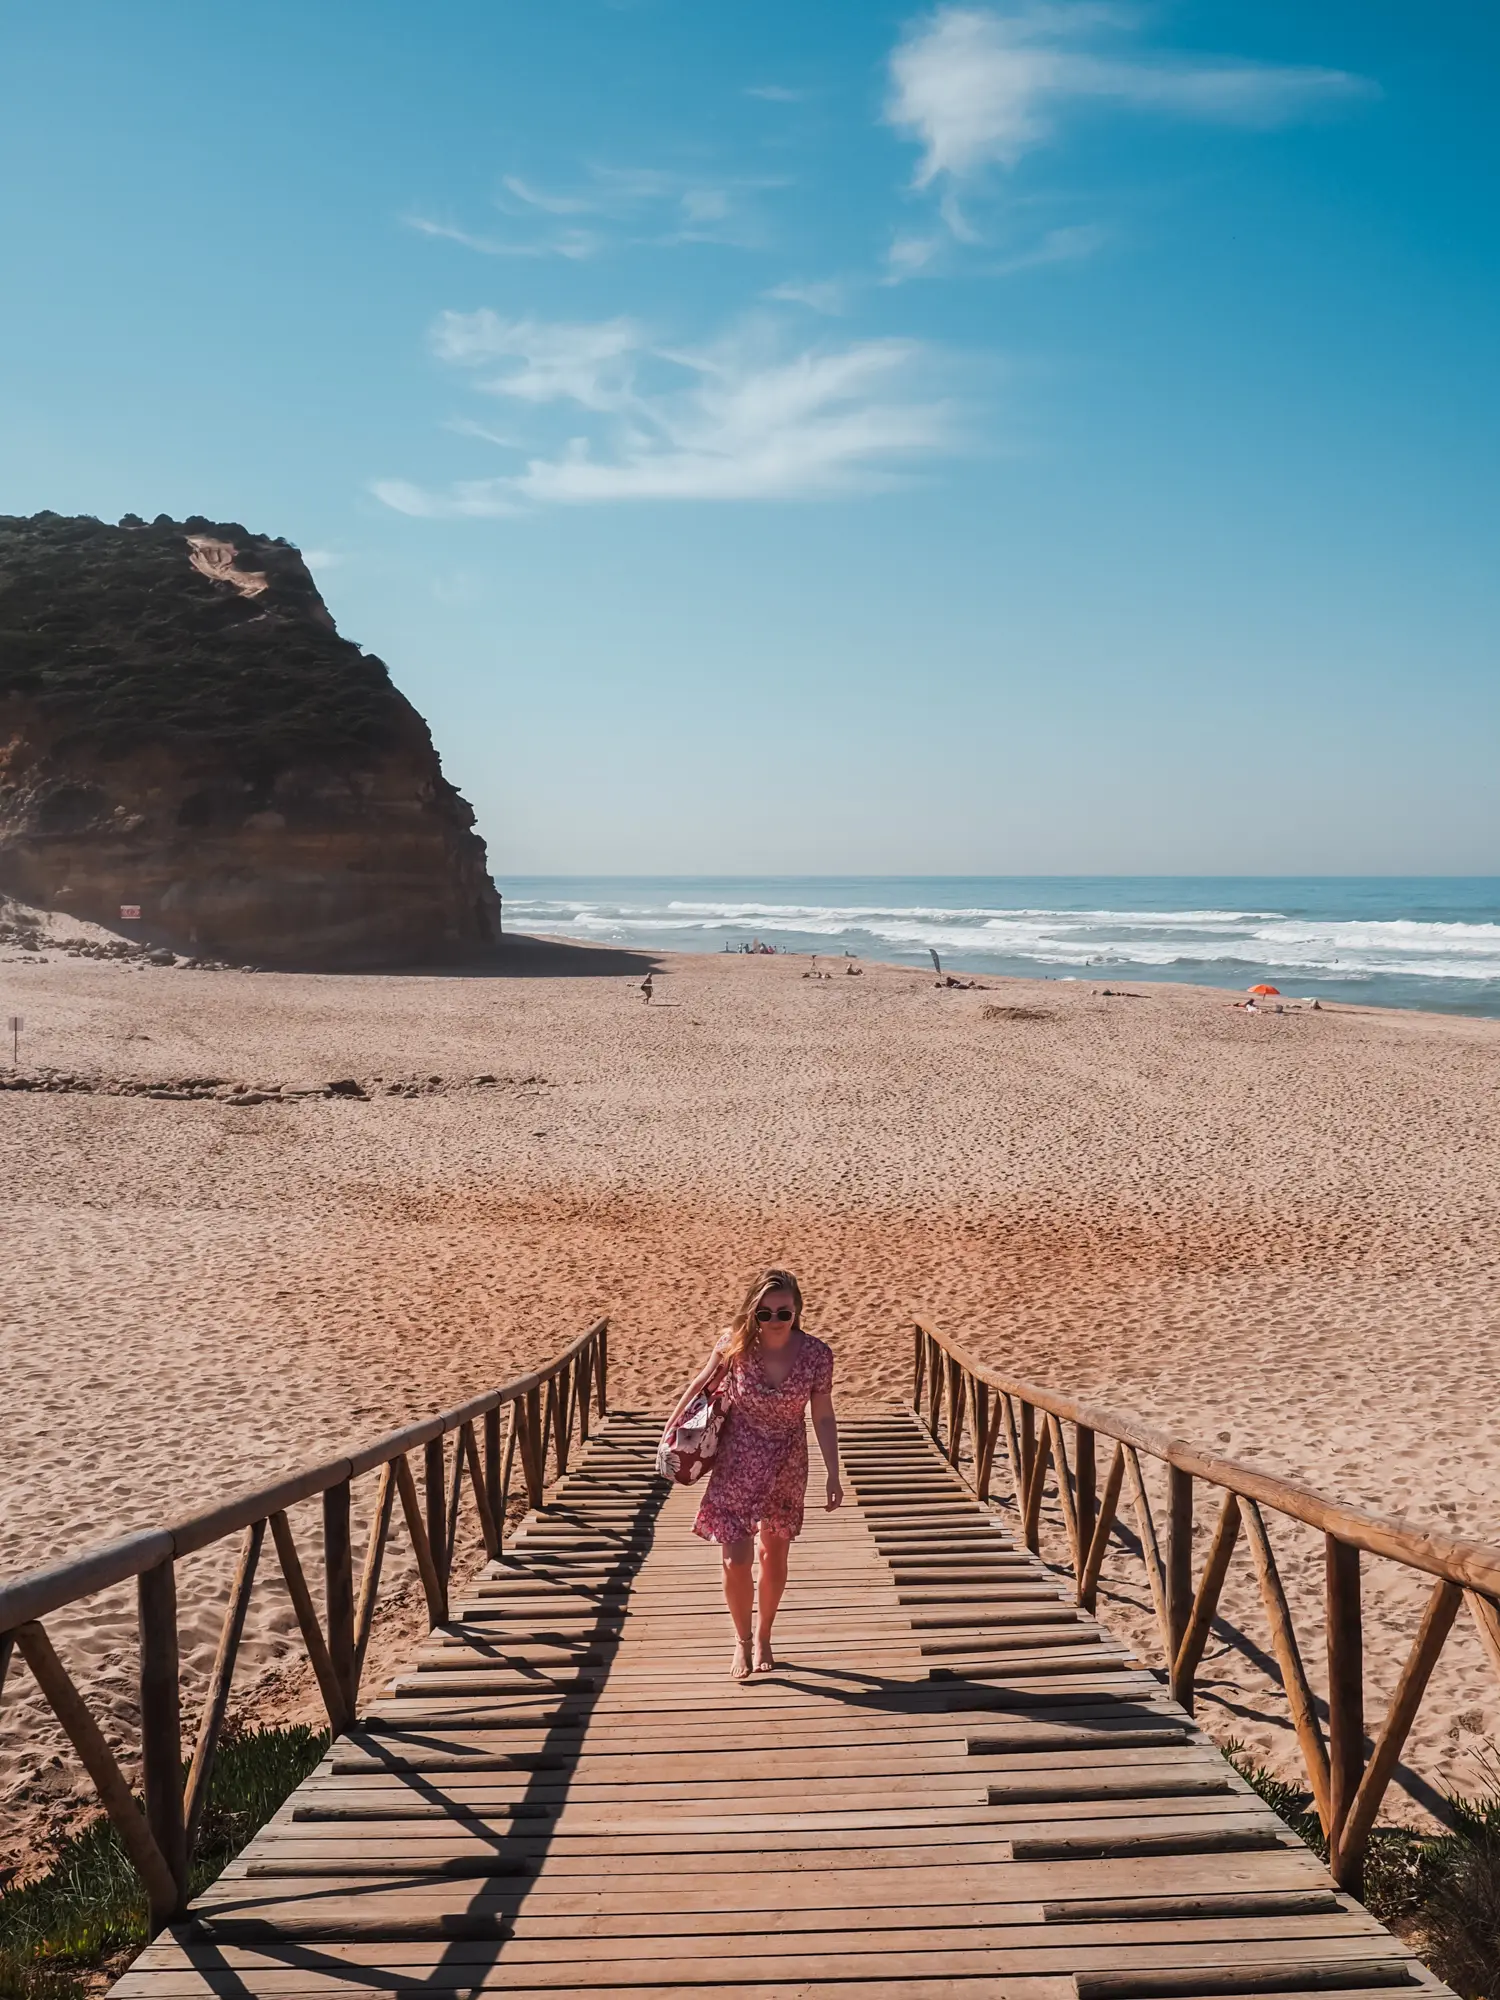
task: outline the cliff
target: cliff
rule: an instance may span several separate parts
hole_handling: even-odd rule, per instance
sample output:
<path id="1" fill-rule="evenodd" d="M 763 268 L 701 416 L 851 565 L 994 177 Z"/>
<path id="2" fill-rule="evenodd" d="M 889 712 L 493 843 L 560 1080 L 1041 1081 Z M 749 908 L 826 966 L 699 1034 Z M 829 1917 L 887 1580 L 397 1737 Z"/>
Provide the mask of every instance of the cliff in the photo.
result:
<path id="1" fill-rule="evenodd" d="M 471 809 L 444 776 L 427 727 L 378 660 L 340 636 L 298 551 L 232 524 L 126 517 L 119 526 L 45 513 L 29 518 L 0 516 L 0 888 L 29 902 L 116 927 L 197 956 L 311 969 L 395 967 L 483 953 L 499 936 L 499 906 Z M 140 905 L 140 922 L 120 926 L 121 905 Z"/>

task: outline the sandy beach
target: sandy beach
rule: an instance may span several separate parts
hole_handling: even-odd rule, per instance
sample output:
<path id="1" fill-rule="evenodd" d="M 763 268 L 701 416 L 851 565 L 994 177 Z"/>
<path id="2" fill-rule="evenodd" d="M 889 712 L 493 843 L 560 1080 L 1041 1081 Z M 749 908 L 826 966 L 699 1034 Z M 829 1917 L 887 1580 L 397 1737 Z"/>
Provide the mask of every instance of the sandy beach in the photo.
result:
<path id="1" fill-rule="evenodd" d="M 162 1519 L 477 1391 L 556 1351 L 602 1312 L 613 1320 L 613 1397 L 622 1406 L 663 1410 L 756 1266 L 783 1260 L 803 1275 L 812 1327 L 836 1347 L 839 1391 L 849 1405 L 904 1392 L 917 1315 L 1029 1379 L 1138 1409 L 1180 1432 L 1369 1505 L 1500 1540 L 1499 1329 L 1500 1022 L 1341 1009 L 1247 1016 L 1216 990 L 1154 986 L 1114 999 L 1080 982 L 988 982 L 988 991 L 950 992 L 908 968 L 808 981 L 802 958 L 664 957 L 649 1008 L 609 953 L 591 978 L 323 977 L 138 968 L 52 954 L 0 961 L 0 1015 L 25 1015 L 21 1060 L 103 1084 L 209 1078 L 248 1084 L 269 1100 L 245 1106 L 85 1091 L 0 1094 L 4 1216 L 3 1572 L 11 1574 Z M 1202 1675 L 1201 1719 L 1293 1774 L 1299 1767 L 1283 1703 L 1255 1659 L 1267 1636 L 1248 1558 L 1239 1558 L 1223 1606 L 1253 1650 L 1215 1634 Z M 1473 1752 L 1500 1728 L 1500 1687 L 1465 1620 L 1449 1644 L 1407 1752 L 1417 1785 L 1478 1787 Z M 0 1708 L 4 1854 L 13 1857 L 78 1782 L 20 1669 Z M 57 1617 L 48 1629 L 119 1741 L 131 1720 L 134 1606 L 127 1591 Z M 1372 1719 L 1394 1681 L 1426 1593 L 1419 1577 L 1369 1563 L 1366 1624 Z M 213 1656 L 226 1561 L 201 1557 L 181 1577 L 188 1708 Z M 1322 1546 L 1285 1530 L 1278 1544 L 1314 1680 L 1320 1681 Z M 296 1655 L 286 1598 L 266 1590 L 254 1608 L 241 1678 L 246 1697 Z M 1115 1558 L 1100 1613 L 1157 1664 L 1144 1579 Z M 296 1670 L 274 1683 L 259 1712 L 312 1713 Z M 267 1095 L 350 1077 L 366 1099 Z"/>

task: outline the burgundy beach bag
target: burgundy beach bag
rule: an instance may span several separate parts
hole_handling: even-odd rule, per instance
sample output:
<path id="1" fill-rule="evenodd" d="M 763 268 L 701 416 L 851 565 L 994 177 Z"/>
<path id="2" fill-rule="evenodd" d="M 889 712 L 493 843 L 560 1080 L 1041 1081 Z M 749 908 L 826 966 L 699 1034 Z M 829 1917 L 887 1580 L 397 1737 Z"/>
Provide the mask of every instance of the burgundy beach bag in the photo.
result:
<path id="1" fill-rule="evenodd" d="M 720 1369 L 689 1405 L 679 1423 L 664 1430 L 657 1456 L 657 1473 L 685 1487 L 694 1484 L 711 1470 L 730 1406 L 725 1389 L 726 1370 Z"/>

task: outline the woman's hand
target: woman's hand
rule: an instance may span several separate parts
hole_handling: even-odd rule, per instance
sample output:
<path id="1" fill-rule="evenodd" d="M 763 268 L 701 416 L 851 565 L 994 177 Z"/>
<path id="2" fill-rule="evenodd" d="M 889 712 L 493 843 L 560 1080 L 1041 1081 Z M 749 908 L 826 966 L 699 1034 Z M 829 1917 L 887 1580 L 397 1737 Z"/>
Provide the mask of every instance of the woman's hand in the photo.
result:
<path id="1" fill-rule="evenodd" d="M 843 1491 L 837 1475 L 829 1475 L 827 1482 L 827 1495 L 826 1506 L 828 1511 L 834 1511 L 841 1506 L 844 1498 Z"/>

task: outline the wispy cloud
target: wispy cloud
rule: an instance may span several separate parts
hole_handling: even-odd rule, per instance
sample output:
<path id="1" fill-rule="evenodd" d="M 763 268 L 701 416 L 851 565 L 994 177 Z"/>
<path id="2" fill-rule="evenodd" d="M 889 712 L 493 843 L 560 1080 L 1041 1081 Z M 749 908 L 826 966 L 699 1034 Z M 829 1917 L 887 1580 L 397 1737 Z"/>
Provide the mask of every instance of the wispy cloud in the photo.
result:
<path id="1" fill-rule="evenodd" d="M 805 101 L 809 93 L 804 90 L 776 84 L 746 86 L 744 93 L 746 96 L 774 103 L 791 104 Z"/>
<path id="2" fill-rule="evenodd" d="M 1089 103 L 1246 128 L 1269 128 L 1292 121 L 1326 105 L 1376 94 L 1373 83 L 1343 70 L 1305 66 L 1279 66 L 1233 58 L 1189 57 L 1131 47 L 1128 39 L 1141 20 L 1134 10 L 1111 5 L 1051 4 L 1049 0 L 1019 0 L 1002 8 L 945 6 L 914 24 L 891 56 L 887 120 L 921 146 L 915 185 L 926 188 L 941 176 L 958 182 L 992 166 L 1012 169 L 1024 155 L 1053 138 L 1066 111 Z"/>
<path id="3" fill-rule="evenodd" d="M 839 316 L 846 311 L 848 304 L 848 286 L 840 280 L 820 280 L 816 281 L 787 281 L 767 290 L 763 296 L 773 301 L 799 305 L 826 316 Z"/>
<path id="4" fill-rule="evenodd" d="M 946 247 L 946 240 L 941 234 L 902 232 L 896 234 L 886 254 L 886 271 L 882 283 L 897 284 L 928 269 Z"/>
<path id="5" fill-rule="evenodd" d="M 1048 231 L 1033 245 L 1004 258 L 991 268 L 995 274 L 1004 275 L 1050 266 L 1074 264 L 1094 257 L 1110 243 L 1110 232 L 1100 225 L 1089 223 L 1057 227 Z"/>
<path id="6" fill-rule="evenodd" d="M 503 189 L 526 207 L 537 209 L 551 215 L 597 214 L 603 212 L 599 201 L 583 195 L 561 195 L 538 189 L 518 176 L 508 175 L 502 178 Z"/>
<path id="7" fill-rule="evenodd" d="M 880 490 L 897 482 L 912 463 L 957 448 L 957 413 L 931 386 L 932 358 L 919 343 L 884 338 L 780 353 L 768 328 L 756 327 L 707 349 L 675 349 L 652 341 L 635 322 L 619 319 L 582 326 L 513 321 L 478 313 L 444 315 L 433 332 L 433 350 L 455 365 L 477 370 L 504 363 L 499 374 L 476 376 L 477 387 L 525 405 L 560 404 L 587 415 L 589 431 L 531 455 L 519 469 L 435 491 L 402 479 L 381 480 L 373 489 L 386 504 L 404 513 L 424 516 L 501 515 L 539 504 L 593 504 L 634 500 L 811 500 Z"/>
<path id="8" fill-rule="evenodd" d="M 578 261 L 593 256 L 603 247 L 604 238 L 596 232 L 579 229 L 566 230 L 544 239 L 521 242 L 489 236 L 416 213 L 409 213 L 402 218 L 404 225 L 422 235 L 453 242 L 485 256 L 528 259 L 563 258 Z"/>
<path id="9" fill-rule="evenodd" d="M 479 386 L 492 393 L 535 404 L 570 401 L 596 413 L 621 409 L 632 401 L 630 383 L 645 340 L 642 329 L 627 317 L 582 324 L 539 322 L 531 319 L 509 320 L 486 309 L 470 313 L 444 312 L 432 329 L 431 346 L 438 359 L 461 367 L 480 368 L 497 362 L 507 364 L 502 373 L 483 380 Z"/>
<path id="10" fill-rule="evenodd" d="M 450 241 L 489 257 L 583 260 L 613 247 L 711 244 L 748 249 L 764 242 L 767 234 L 760 197 L 787 182 L 778 177 L 731 175 L 714 180 L 656 169 L 592 164 L 581 169 L 575 184 L 555 189 L 514 173 L 502 176 L 493 203 L 510 225 L 501 233 L 459 225 L 415 210 L 401 218 L 406 226 L 426 236 Z"/>

